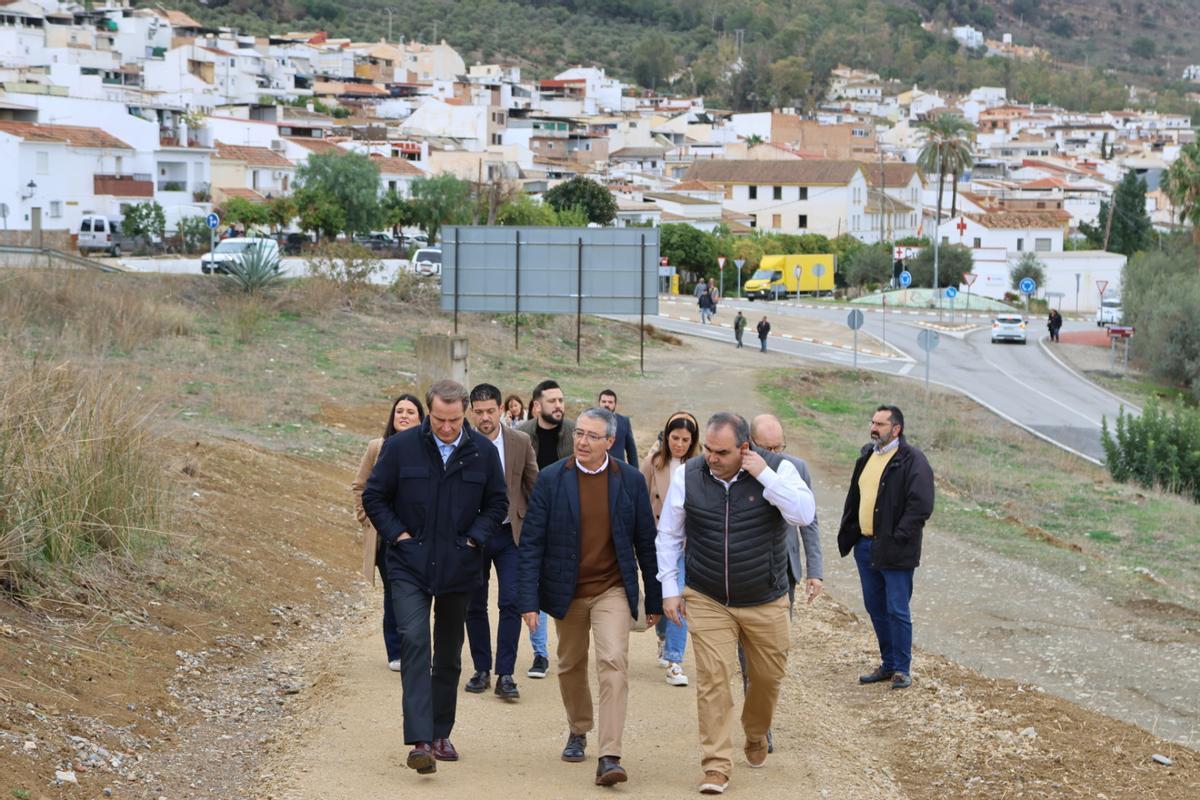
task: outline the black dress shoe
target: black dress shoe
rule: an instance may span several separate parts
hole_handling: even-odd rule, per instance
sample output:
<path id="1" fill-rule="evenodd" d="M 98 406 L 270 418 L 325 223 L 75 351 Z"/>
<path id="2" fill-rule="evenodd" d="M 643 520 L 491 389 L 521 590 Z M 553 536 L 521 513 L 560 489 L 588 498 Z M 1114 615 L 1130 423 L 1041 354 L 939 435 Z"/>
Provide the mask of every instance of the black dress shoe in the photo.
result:
<path id="1" fill-rule="evenodd" d="M 626 772 L 619 762 L 619 757 L 609 756 L 601 756 L 598 762 L 595 781 L 596 785 L 609 786 L 627 781 L 628 777 Z"/>
<path id="2" fill-rule="evenodd" d="M 473 693 L 482 693 L 490 687 L 490 671 L 476 671 L 468 681 L 465 686 L 465 691 Z"/>
<path id="3" fill-rule="evenodd" d="M 563 761 L 575 763 L 582 762 L 585 758 L 586 734 L 569 734 L 567 742 L 562 752 L 561 757 Z"/>
<path id="4" fill-rule="evenodd" d="M 858 680 L 860 684 L 868 684 L 885 681 L 891 679 L 894 674 L 892 670 L 886 670 L 881 666 L 872 672 L 864 675 L 860 675 Z"/>
<path id="5" fill-rule="evenodd" d="M 514 700 L 519 699 L 520 695 L 517 685 L 511 675 L 498 675 L 494 693 L 501 698 L 508 700 Z"/>

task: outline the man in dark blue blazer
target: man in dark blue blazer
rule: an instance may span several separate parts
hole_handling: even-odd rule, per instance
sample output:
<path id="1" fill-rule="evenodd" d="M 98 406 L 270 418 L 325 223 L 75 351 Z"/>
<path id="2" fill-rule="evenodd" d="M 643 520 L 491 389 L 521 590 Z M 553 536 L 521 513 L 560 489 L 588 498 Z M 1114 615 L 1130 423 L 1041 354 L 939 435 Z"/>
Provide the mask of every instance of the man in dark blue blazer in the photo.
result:
<path id="1" fill-rule="evenodd" d="M 629 632 L 639 613 L 639 568 L 645 588 L 645 622 L 651 626 L 662 612 L 661 587 L 656 578 L 655 523 L 646 483 L 637 468 L 608 456 L 616 430 L 615 415 L 603 408 L 591 408 L 579 415 L 573 435 L 574 453 L 541 471 L 530 498 L 518 550 L 517 606 L 531 630 L 537 626 L 540 608 L 556 619 L 559 686 L 568 719 L 569 736 L 561 758 L 569 762 L 583 762 L 587 734 L 593 727 L 592 697 L 588 679 L 589 639 L 594 640 L 600 702 L 598 718 L 599 758 L 595 781 L 600 786 L 627 781 L 627 774 L 620 764 L 622 735 L 628 698 L 627 664 Z"/>
<path id="2" fill-rule="evenodd" d="M 600 393 L 598 400 L 600 406 L 612 412 L 617 422 L 617 426 L 613 444 L 609 450 L 609 455 L 625 461 L 635 467 L 639 467 L 636 446 L 629 417 L 617 413 L 617 396 L 612 389 L 606 389 Z"/>
<path id="3" fill-rule="evenodd" d="M 497 449 L 486 437 L 471 429 L 464 419 L 469 395 L 464 387 L 450 380 L 435 382 L 426 395 L 428 414 L 421 426 L 387 437 L 363 493 L 363 506 L 386 547 L 385 562 L 401 644 L 404 732 L 404 742 L 412 746 L 406 765 L 422 774 L 436 772 L 436 761 L 457 761 L 459 756 L 449 739 L 454 724 L 466 614 L 471 594 L 480 579 L 482 548 L 503 523 L 508 509 L 507 489 Z M 432 642 L 430 628 L 430 609 L 434 616 Z"/>

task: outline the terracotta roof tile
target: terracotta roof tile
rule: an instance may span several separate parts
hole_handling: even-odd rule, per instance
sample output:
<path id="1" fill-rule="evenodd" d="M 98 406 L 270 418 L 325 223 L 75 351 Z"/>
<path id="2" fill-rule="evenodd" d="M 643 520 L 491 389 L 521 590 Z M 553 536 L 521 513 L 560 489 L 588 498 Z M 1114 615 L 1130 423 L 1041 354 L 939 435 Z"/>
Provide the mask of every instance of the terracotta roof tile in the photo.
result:
<path id="1" fill-rule="evenodd" d="M 28 141 L 59 142 L 82 148 L 120 149 L 133 150 L 131 146 L 99 128 L 76 126 L 44 124 L 4 120 L 0 120 L 0 132 L 8 133 Z"/>
<path id="2" fill-rule="evenodd" d="M 873 187 L 881 185 L 881 178 L 885 180 L 887 187 L 895 187 L 906 186 L 911 180 L 914 174 L 919 175 L 924 182 L 916 165 L 912 163 L 896 162 L 884 162 L 882 171 L 878 162 L 863 162 L 863 170 L 869 184 Z"/>
<path id="3" fill-rule="evenodd" d="M 332 152 L 341 152 L 342 150 L 337 144 L 324 138 L 304 137 L 283 137 L 288 141 L 294 143 L 311 151 L 319 153 Z"/>
<path id="4" fill-rule="evenodd" d="M 217 187 L 215 191 L 221 194 L 226 198 L 237 198 L 246 200 L 255 203 L 266 203 L 266 198 L 256 191 L 248 188 L 240 187 Z"/>
<path id="5" fill-rule="evenodd" d="M 372 154 L 371 161 L 378 166 L 382 174 L 418 177 L 424 177 L 425 173 L 406 159 L 400 158 L 390 158 L 378 155 Z"/>
<path id="6" fill-rule="evenodd" d="M 294 168 L 294 164 L 283 156 L 267 148 L 260 147 L 231 145 L 218 141 L 216 145 L 216 158 L 225 160 L 242 161 L 249 165 L 258 166 L 286 168 Z"/>
<path id="7" fill-rule="evenodd" d="M 1053 211 L 1023 212 L 1019 211 L 997 211 L 984 214 L 964 213 L 963 216 L 989 229 L 1060 229 L 1070 222 L 1071 217 L 1069 212 L 1057 210 Z"/>
<path id="8" fill-rule="evenodd" d="M 685 175 L 685 179 L 719 183 L 748 184 L 825 185 L 846 185 L 863 166 L 860 162 L 828 160 L 715 160 L 695 161 Z"/>

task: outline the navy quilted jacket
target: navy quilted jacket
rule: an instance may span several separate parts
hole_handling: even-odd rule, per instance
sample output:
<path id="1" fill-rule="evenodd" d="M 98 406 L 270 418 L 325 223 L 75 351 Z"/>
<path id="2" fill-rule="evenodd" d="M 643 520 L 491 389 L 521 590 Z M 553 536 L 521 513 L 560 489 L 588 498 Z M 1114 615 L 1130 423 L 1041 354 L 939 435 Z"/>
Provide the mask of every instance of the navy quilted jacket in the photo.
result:
<path id="1" fill-rule="evenodd" d="M 522 613 L 543 610 L 557 619 L 563 618 L 574 598 L 579 567 L 579 502 L 578 475 L 572 457 L 551 465 L 539 474 L 528 504 L 518 551 L 519 556 L 517 589 L 518 611 Z M 655 546 L 656 528 L 645 480 L 634 466 L 612 459 L 618 469 L 609 471 L 609 503 L 613 541 L 632 617 L 637 617 L 638 571 L 640 565 L 645 592 L 644 606 L 646 614 L 660 614 L 662 610 L 661 586 L 656 578 L 657 566 Z"/>

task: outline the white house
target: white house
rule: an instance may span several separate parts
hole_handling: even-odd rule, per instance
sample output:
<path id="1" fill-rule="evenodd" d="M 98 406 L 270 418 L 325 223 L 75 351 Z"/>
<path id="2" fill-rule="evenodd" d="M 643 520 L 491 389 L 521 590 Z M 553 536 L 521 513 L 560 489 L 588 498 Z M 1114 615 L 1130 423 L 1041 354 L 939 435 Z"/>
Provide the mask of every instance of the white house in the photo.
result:
<path id="1" fill-rule="evenodd" d="M 1183 71 L 1182 76 L 1183 81 L 1200 82 L 1200 64 L 1193 64 L 1186 67 Z"/>
<path id="2" fill-rule="evenodd" d="M 952 29 L 952 37 L 964 47 L 968 49 L 982 48 L 985 43 L 985 39 L 982 33 L 971 26 L 957 26 Z"/>
<path id="3" fill-rule="evenodd" d="M 724 192 L 723 209 L 751 216 L 751 228 L 793 234 L 816 233 L 832 238 L 849 233 L 867 242 L 878 241 L 879 232 L 870 228 L 867 212 L 869 185 L 861 163 L 853 161 L 797 160 L 712 160 L 695 162 L 688 171 L 686 179 L 721 186 Z"/>
<path id="4" fill-rule="evenodd" d="M 464 149 L 476 152 L 483 150 L 489 145 L 488 129 L 489 117 L 489 107 L 452 104 L 430 97 L 399 125 L 400 132 L 405 135 L 453 139 L 458 141 Z"/>
<path id="5" fill-rule="evenodd" d="M 45 13 L 42 8 L 26 0 L 17 0 L 0 6 L 0 53 L 3 59 L 3 63 L 9 66 L 34 66 L 48 63 L 45 48 Z"/>
<path id="6" fill-rule="evenodd" d="M 1063 252 L 1063 242 L 1070 215 L 1060 211 L 996 211 L 985 213 L 964 213 L 940 226 L 937 234 L 943 244 L 959 244 L 974 249 L 998 249 L 1017 254 L 1026 252 L 1045 253 Z"/>

